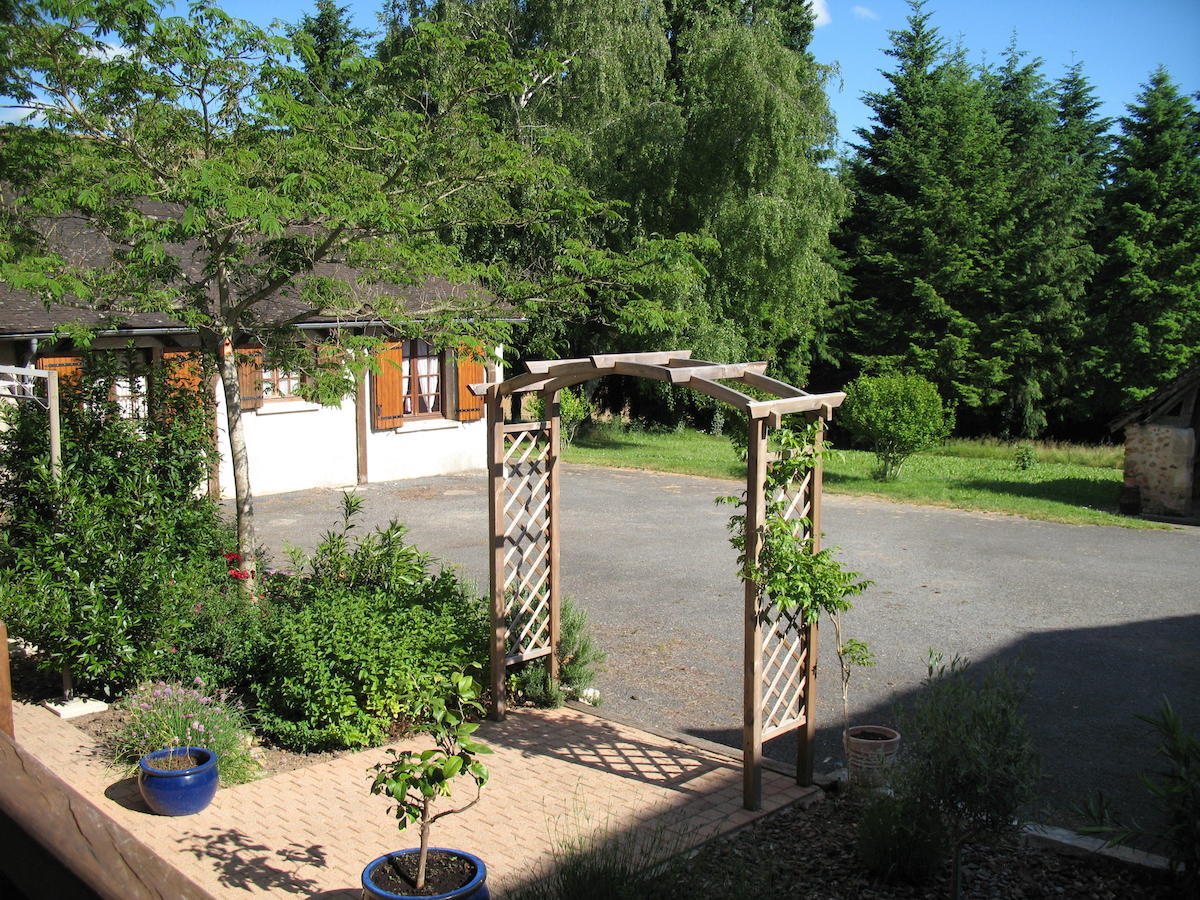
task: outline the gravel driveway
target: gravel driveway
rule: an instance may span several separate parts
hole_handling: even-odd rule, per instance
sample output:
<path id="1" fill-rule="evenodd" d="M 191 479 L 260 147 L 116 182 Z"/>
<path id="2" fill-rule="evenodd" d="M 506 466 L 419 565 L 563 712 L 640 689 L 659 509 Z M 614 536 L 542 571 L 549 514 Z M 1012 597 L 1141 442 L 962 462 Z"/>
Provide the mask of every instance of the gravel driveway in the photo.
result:
<path id="1" fill-rule="evenodd" d="M 1135 714 L 1151 712 L 1165 693 L 1194 730 L 1200 730 L 1200 530 L 1150 531 L 1036 522 L 1013 517 L 826 495 L 824 518 L 826 544 L 839 546 L 847 564 L 875 582 L 847 619 L 848 632 L 868 642 L 879 663 L 856 673 L 851 691 L 852 722 L 891 722 L 893 705 L 919 690 L 928 648 L 964 655 L 980 663 L 1019 660 L 1037 673 L 1028 710 L 1047 777 L 1041 819 L 1070 823 L 1070 808 L 1100 787 L 1123 808 L 1146 815 L 1149 808 L 1135 772 L 1154 766 L 1153 743 Z M 714 498 L 743 490 L 733 481 L 566 465 L 563 480 L 563 589 L 586 609 L 608 661 L 598 685 L 605 699 L 600 711 L 630 722 L 741 746 L 741 589 L 725 526 L 731 509 L 714 505 Z M 419 546 L 461 568 L 486 591 L 486 483 L 481 473 L 364 486 L 364 525 L 399 517 Z M 309 548 L 337 519 L 340 492 L 319 490 L 258 499 L 259 539 L 274 550 L 289 542 Z M 839 760 L 840 693 L 826 638 L 818 694 L 818 768 L 831 768 Z M 795 744 L 787 736 L 769 744 L 767 755 L 792 762 Z"/>

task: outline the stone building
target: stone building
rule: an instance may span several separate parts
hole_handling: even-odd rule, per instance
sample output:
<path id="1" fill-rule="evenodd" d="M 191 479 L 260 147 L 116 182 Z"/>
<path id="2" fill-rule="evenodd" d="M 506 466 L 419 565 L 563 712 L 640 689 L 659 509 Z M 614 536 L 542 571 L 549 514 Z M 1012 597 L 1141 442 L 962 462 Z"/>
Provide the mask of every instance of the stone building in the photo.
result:
<path id="1" fill-rule="evenodd" d="M 1200 365 L 1196 365 L 1109 424 L 1113 433 L 1123 429 L 1125 438 L 1125 490 L 1122 507 L 1126 508 L 1125 498 L 1136 495 L 1140 503 L 1130 503 L 1129 511 L 1168 517 L 1200 517 L 1200 459 L 1197 452 L 1197 435 L 1200 430 Z"/>

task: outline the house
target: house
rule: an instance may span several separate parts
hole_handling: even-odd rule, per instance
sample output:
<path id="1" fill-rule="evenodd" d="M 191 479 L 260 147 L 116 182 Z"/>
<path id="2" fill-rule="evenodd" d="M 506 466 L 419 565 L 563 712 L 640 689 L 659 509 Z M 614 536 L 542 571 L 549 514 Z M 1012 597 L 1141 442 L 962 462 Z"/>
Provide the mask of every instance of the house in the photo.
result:
<path id="1" fill-rule="evenodd" d="M 1131 502 L 1129 511 L 1169 517 L 1200 517 L 1200 458 L 1197 451 L 1197 435 L 1200 430 L 1200 364 L 1188 370 L 1110 423 L 1110 431 L 1125 430 L 1125 491 L 1136 495 L 1137 503 Z"/>
<path id="2" fill-rule="evenodd" d="M 486 435 L 482 402 L 466 389 L 470 383 L 501 380 L 499 353 L 489 365 L 414 339 L 388 342 L 380 355 L 380 371 L 360 380 L 354 395 L 333 408 L 306 402 L 297 395 L 298 377 L 265 361 L 262 348 L 247 343 L 229 349 L 237 353 L 251 481 L 258 495 L 485 469 Z M 234 495 L 223 392 L 217 375 L 203 380 L 199 363 L 197 331 L 162 314 L 133 314 L 113 323 L 93 312 L 43 303 L 32 295 L 0 285 L 0 365 L 31 366 L 59 371 L 61 377 L 76 377 L 82 370 L 82 355 L 55 331 L 65 323 L 80 322 L 99 330 L 92 350 L 129 353 L 136 362 L 131 373 L 169 369 L 175 377 L 213 395 L 215 408 L 213 429 L 222 460 L 210 479 L 210 492 L 226 498 Z M 318 340 L 335 328 L 371 333 L 378 325 L 370 321 L 348 322 L 315 315 L 298 326 Z M 133 374 L 121 383 L 119 401 L 135 416 L 144 402 L 144 375 Z"/>

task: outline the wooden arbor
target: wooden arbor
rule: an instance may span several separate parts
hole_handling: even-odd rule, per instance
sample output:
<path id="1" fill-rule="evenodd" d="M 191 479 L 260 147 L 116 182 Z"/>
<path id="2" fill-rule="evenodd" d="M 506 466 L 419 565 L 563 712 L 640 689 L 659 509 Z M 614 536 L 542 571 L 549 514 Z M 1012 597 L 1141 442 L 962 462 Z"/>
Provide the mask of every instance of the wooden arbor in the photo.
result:
<path id="1" fill-rule="evenodd" d="M 819 549 L 821 486 L 820 462 L 798 483 L 788 484 L 777 497 L 766 498 L 767 471 L 774 459 L 767 446 L 768 428 L 779 427 L 785 415 L 799 413 L 823 426 L 845 394 L 811 394 L 765 375 L 766 362 L 720 364 L 690 359 L 690 351 L 597 355 L 591 358 L 527 362 L 527 372 L 495 384 L 471 384 L 472 393 L 485 397 L 489 431 L 491 623 L 490 672 L 493 719 L 506 716 L 505 680 L 508 666 L 548 655 L 551 678 L 557 679 L 560 599 L 558 509 L 560 466 L 559 393 L 563 388 L 611 374 L 644 377 L 689 387 L 742 411 L 748 417 L 748 464 L 746 518 L 746 554 L 756 560 L 767 500 L 786 500 L 787 517 L 813 537 L 814 550 Z M 798 745 L 797 781 L 810 784 L 813 770 L 814 704 L 817 628 L 763 600 L 755 583 L 744 581 L 743 794 L 748 810 L 761 806 L 762 742 L 803 727 Z M 506 397 L 536 391 L 543 398 L 544 420 L 505 424 L 501 404 Z M 721 382 L 735 382 L 774 397 L 761 401 Z"/>

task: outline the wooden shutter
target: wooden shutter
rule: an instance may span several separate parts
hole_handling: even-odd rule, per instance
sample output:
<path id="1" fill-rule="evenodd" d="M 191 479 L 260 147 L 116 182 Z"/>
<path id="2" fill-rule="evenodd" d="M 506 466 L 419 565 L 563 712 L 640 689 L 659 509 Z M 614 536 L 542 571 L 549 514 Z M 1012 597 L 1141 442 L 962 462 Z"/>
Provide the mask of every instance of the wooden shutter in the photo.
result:
<path id="1" fill-rule="evenodd" d="M 484 398 L 475 396 L 469 389 L 469 385 L 486 381 L 485 368 L 484 363 L 473 357 L 459 358 L 457 365 L 457 417 L 459 421 L 475 421 L 483 418 L 484 408 Z M 480 353 L 480 348 L 476 348 L 476 353 Z"/>
<path id="2" fill-rule="evenodd" d="M 81 356 L 38 356 L 35 363 L 38 369 L 53 371 L 58 373 L 60 383 L 67 381 L 77 381 L 81 379 L 83 372 L 83 361 Z"/>
<path id="3" fill-rule="evenodd" d="M 384 350 L 378 354 L 379 371 L 371 375 L 372 427 L 377 430 L 393 429 L 403 424 L 405 395 L 402 364 L 403 360 L 403 342 L 388 343 Z"/>
<path id="4" fill-rule="evenodd" d="M 260 408 L 263 404 L 264 396 L 262 375 L 263 353 L 261 347 L 244 347 L 236 349 L 242 410 L 251 410 Z"/>
<path id="5" fill-rule="evenodd" d="M 176 349 L 162 351 L 163 375 L 168 386 L 174 389 L 203 394 L 203 367 L 200 351 L 191 349 Z"/>

